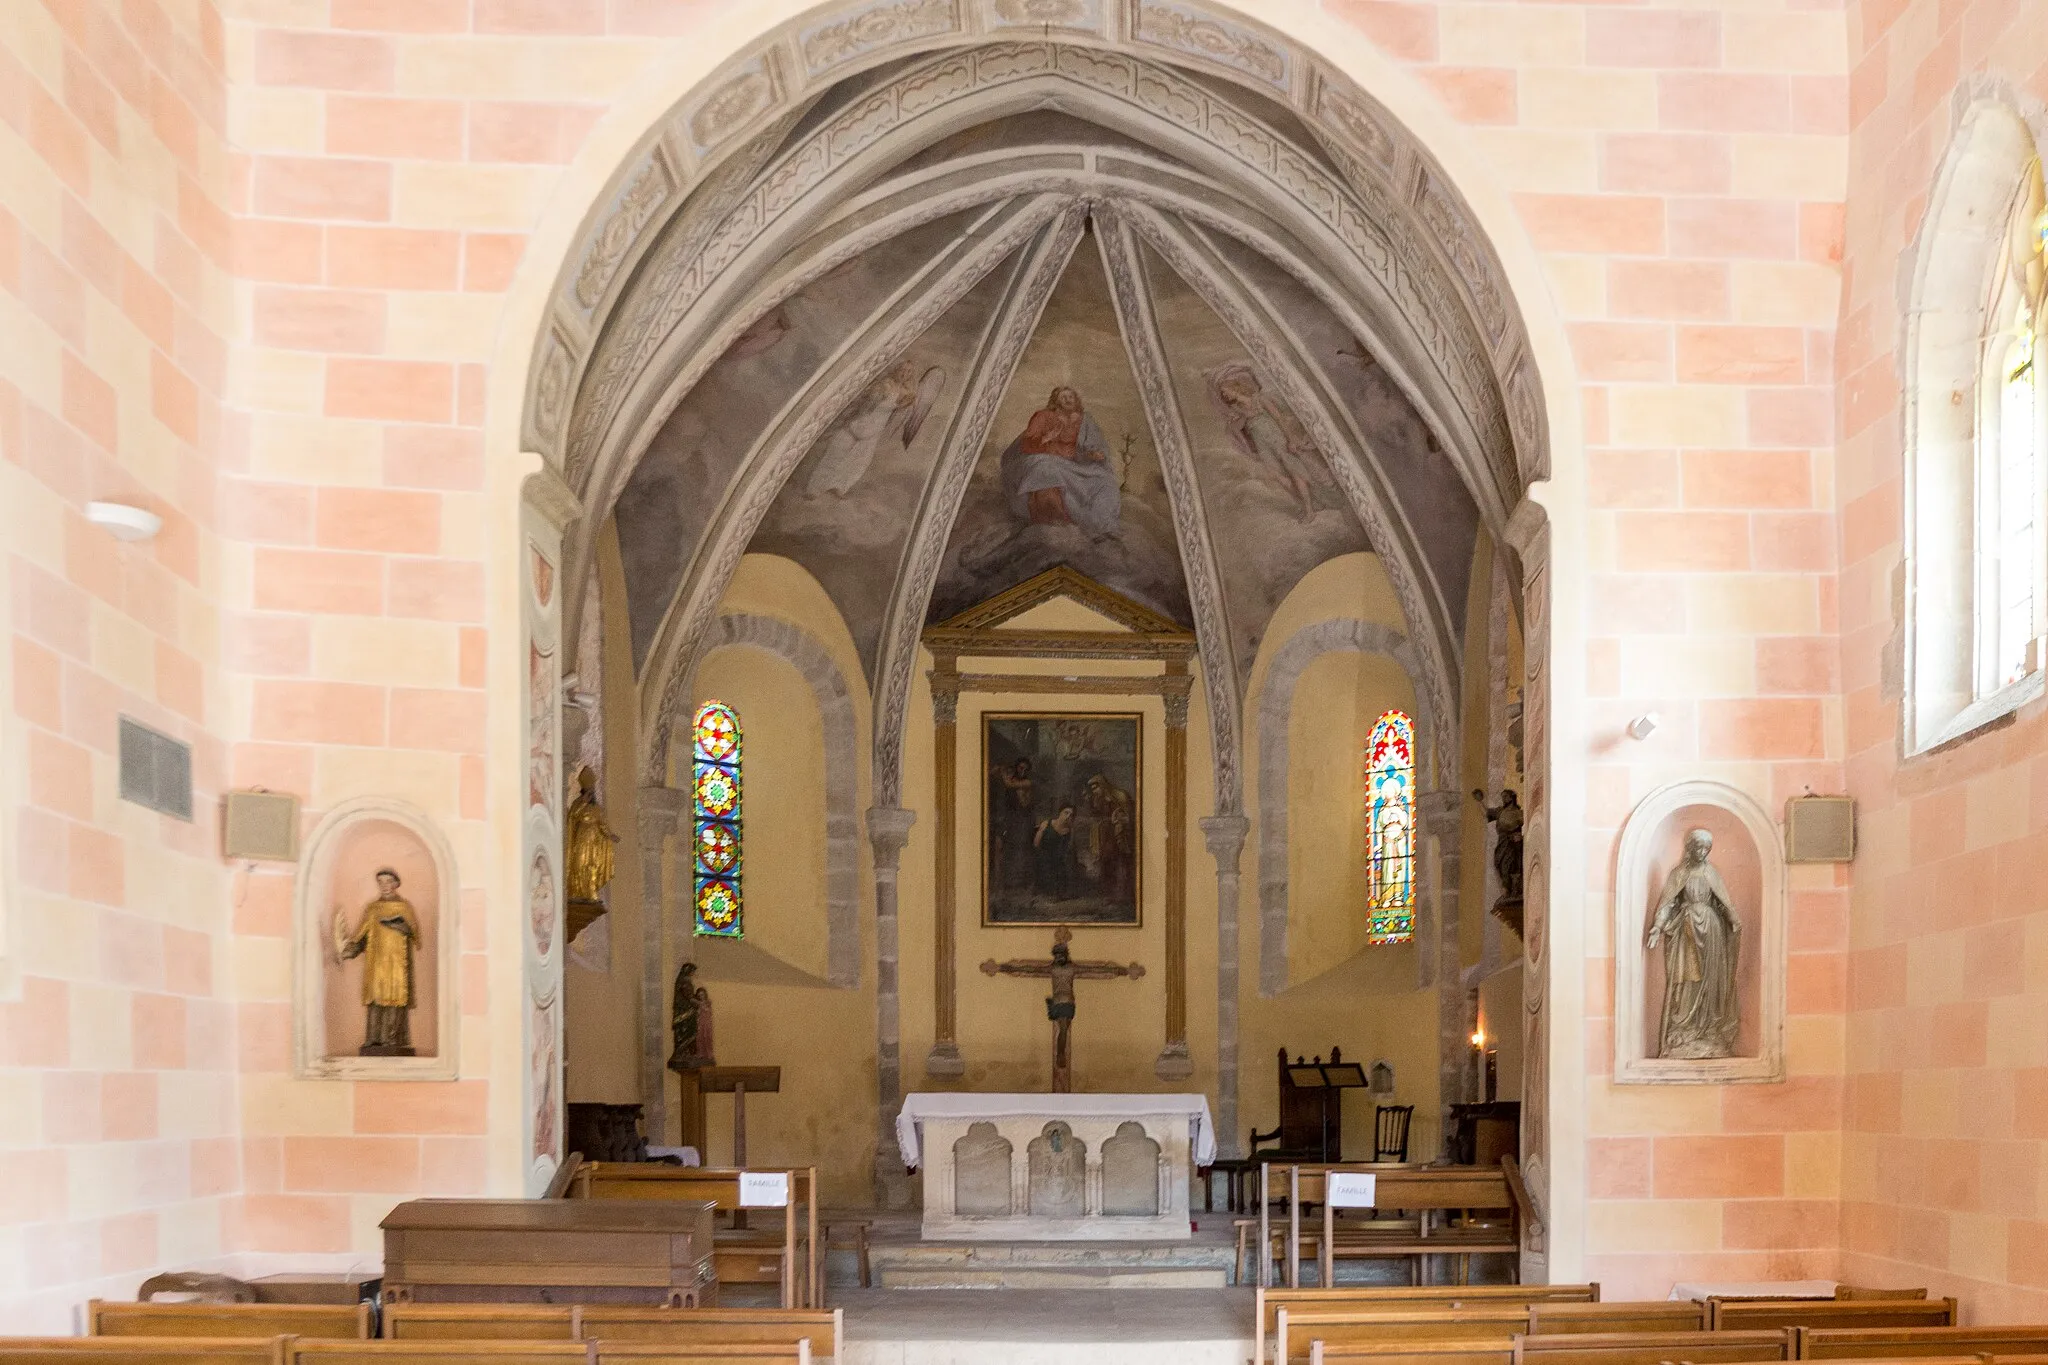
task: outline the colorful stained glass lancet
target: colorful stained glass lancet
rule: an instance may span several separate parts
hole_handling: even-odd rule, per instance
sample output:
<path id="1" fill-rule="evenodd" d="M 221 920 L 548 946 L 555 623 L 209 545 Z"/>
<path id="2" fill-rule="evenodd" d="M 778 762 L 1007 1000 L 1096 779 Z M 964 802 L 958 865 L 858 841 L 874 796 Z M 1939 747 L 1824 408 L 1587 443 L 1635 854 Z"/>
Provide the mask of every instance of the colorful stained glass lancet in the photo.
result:
<path id="1" fill-rule="evenodd" d="M 1396 709 L 1382 713 L 1370 733 L 1366 767 L 1370 903 L 1367 942 L 1374 944 L 1398 944 L 1412 940 L 1414 929 L 1415 875 L 1415 813 L 1413 727 L 1409 716 Z"/>
<path id="2" fill-rule="evenodd" d="M 741 764 L 742 735 L 737 713 L 727 704 L 711 700 L 698 709 L 693 725 L 694 934 L 738 939 L 743 936 Z"/>

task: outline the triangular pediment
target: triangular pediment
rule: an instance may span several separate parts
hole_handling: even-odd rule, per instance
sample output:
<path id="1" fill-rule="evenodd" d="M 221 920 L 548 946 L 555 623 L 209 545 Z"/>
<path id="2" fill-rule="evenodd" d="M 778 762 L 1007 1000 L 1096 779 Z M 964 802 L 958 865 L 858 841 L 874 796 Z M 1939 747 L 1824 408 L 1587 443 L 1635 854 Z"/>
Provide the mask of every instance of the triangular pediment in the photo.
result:
<path id="1" fill-rule="evenodd" d="M 1178 623 L 1066 565 L 1057 565 L 936 625 L 930 633 L 996 631 L 1043 604 L 1061 599 L 1069 600 L 1129 633 L 1157 636 L 1190 636 Z"/>

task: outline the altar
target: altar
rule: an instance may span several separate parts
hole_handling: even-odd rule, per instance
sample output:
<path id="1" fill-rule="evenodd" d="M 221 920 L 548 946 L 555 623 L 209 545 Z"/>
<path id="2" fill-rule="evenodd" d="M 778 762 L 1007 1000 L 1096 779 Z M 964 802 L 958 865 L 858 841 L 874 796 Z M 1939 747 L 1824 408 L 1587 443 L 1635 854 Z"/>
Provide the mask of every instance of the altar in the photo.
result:
<path id="1" fill-rule="evenodd" d="M 923 1180 L 923 1237 L 930 1240 L 1124 1241 L 1189 1238 L 1189 1201 L 1193 1170 L 1214 1160 L 1215 1136 L 1206 1096 L 1198 1094 L 1009 1094 L 919 1093 L 908 1096 L 897 1119 L 897 1137 L 906 1164 L 921 1169 Z"/>

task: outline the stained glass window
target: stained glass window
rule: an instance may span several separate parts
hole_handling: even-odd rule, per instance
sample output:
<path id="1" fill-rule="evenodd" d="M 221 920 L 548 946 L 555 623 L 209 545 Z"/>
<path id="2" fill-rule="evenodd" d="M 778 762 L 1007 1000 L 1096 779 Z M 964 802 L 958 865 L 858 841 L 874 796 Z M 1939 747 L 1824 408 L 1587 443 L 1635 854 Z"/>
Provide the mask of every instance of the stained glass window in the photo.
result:
<path id="1" fill-rule="evenodd" d="M 693 724 L 693 879 L 696 935 L 738 938 L 743 936 L 741 726 L 736 712 L 726 703 L 710 700 L 697 711 Z"/>
<path id="2" fill-rule="evenodd" d="M 1369 735 L 1366 766 L 1370 903 L 1367 942 L 1374 944 L 1399 944 L 1413 939 L 1416 865 L 1413 725 L 1407 713 L 1391 709 L 1380 716 Z"/>

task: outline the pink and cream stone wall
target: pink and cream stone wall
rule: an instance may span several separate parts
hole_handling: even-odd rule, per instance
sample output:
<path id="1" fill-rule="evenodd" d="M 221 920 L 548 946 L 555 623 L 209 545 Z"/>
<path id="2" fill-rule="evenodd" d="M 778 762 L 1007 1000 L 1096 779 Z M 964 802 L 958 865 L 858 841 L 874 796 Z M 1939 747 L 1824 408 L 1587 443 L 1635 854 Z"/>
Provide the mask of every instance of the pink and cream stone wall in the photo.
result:
<path id="1" fill-rule="evenodd" d="M 518 854 L 523 772 L 519 408 L 541 303 L 605 179 L 656 115 L 747 40 L 800 12 L 793 0 L 10 0 L 0 66 L 0 422 L 8 706 L 0 746 L 7 802 L 0 1132 L 13 1173 L 0 1202 L 0 1318 L 62 1327 L 72 1303 L 166 1265 L 344 1263 L 377 1255 L 376 1218 L 407 1194 L 512 1191 L 524 1180 Z M 1643 4 L 1272 0 L 1249 8 L 1355 74 L 1436 148 L 1499 242 L 1546 371 L 1556 477 L 1539 495 L 1553 519 L 1556 829 L 1553 1275 L 1601 1279 L 1610 1298 L 1663 1294 L 1676 1274 L 1725 1278 L 1892 1271 L 1972 1290 L 1988 1311 L 2048 1261 L 2036 1200 L 2047 1118 L 2032 936 L 2034 721 L 1924 770 L 1894 773 L 1896 718 L 1875 681 L 1899 536 L 1895 275 L 1943 142 L 1950 90 L 1992 61 L 2040 94 L 2048 37 L 2020 22 L 2031 0 Z M 1791 909 L 1790 1078 L 1783 1087 L 1611 1087 L 1609 903 L 1616 830 L 1641 795 L 1676 776 L 1718 776 L 1762 801 L 1842 788 L 1847 763 L 1875 865 L 1799 873 Z M 289 877 L 221 865 L 211 813 L 219 790 L 255 784 L 300 794 L 310 818 L 351 796 L 398 795 L 438 821 L 459 861 L 463 1080 L 428 1085 L 294 1081 L 289 1071 Z M 111 717 L 122 709 L 196 741 L 201 818 L 182 826 L 114 799 Z M 164 536 L 119 550 L 81 520 L 86 499 L 125 493 L 166 514 Z M 1647 709 L 1664 723 L 1640 745 L 1621 726 Z"/>

